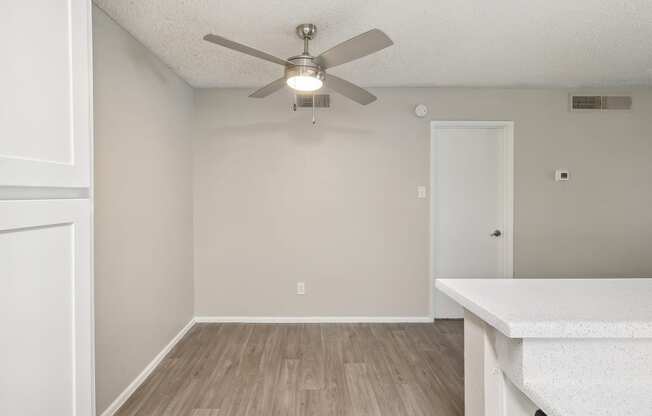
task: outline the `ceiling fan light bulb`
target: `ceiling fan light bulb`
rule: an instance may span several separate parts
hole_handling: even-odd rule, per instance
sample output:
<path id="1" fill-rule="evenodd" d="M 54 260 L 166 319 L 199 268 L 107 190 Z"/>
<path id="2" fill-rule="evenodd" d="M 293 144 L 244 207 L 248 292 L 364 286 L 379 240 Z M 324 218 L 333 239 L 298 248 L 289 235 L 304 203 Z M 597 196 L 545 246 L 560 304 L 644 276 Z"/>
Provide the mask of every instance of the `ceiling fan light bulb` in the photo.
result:
<path id="1" fill-rule="evenodd" d="M 293 76 L 287 79 L 287 85 L 293 89 L 298 91 L 302 91 L 307 92 L 319 90 L 323 86 L 323 82 L 321 79 L 311 76 L 301 75 Z"/>
<path id="2" fill-rule="evenodd" d="M 300 56 L 298 57 L 291 58 L 297 65 L 286 67 L 285 74 L 286 82 L 289 87 L 297 91 L 306 92 L 310 92 L 318 90 L 323 86 L 324 73 L 319 67 L 314 65 L 309 57 Z"/>

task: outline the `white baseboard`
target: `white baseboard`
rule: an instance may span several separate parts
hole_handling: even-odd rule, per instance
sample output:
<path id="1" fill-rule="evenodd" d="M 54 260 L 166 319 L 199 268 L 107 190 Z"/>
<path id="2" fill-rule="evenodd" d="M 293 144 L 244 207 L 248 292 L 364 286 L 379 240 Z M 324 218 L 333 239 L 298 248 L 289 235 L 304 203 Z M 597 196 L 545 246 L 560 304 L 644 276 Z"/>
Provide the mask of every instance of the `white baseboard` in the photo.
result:
<path id="1" fill-rule="evenodd" d="M 127 400 L 146 379 L 172 349 L 195 324 L 195 319 L 193 318 L 174 337 L 157 355 L 145 368 L 113 402 L 109 406 L 100 416 L 113 416 Z"/>
<path id="2" fill-rule="evenodd" d="M 201 323 L 433 323 L 432 318 L 427 316 L 413 317 L 380 317 L 358 316 L 335 316 L 325 317 L 321 316 L 309 317 L 292 317 L 238 316 L 196 316 L 194 322 Z"/>

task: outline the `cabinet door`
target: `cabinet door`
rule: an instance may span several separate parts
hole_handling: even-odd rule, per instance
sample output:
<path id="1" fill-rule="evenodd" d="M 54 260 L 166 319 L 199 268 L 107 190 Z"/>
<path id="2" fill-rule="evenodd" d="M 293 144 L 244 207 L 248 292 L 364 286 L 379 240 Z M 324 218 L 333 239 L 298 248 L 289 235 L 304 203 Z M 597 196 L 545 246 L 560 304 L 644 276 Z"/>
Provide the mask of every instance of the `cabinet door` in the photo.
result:
<path id="1" fill-rule="evenodd" d="M 91 88 L 92 82 L 91 59 L 91 35 L 90 0 L 1 0 L 0 5 L 0 47 L 4 57 L 0 70 L 0 89 L 2 97 L 0 101 L 0 186 L 61 187 L 88 187 L 90 183 L 91 138 L 92 134 L 91 111 Z"/>
<path id="2" fill-rule="evenodd" d="M 89 200 L 0 201 L 0 327 L 3 331 L 0 346 L 0 415 L 39 416 L 45 415 L 68 416 L 93 416 L 92 291 L 91 270 L 90 213 Z"/>

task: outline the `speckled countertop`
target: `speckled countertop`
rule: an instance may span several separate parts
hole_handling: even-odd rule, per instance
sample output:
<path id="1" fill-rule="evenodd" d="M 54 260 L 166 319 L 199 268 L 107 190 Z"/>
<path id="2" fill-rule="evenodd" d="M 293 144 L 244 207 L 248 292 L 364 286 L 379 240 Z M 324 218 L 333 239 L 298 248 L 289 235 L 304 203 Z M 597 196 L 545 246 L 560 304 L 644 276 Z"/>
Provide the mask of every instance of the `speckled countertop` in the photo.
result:
<path id="1" fill-rule="evenodd" d="M 510 338 L 652 338 L 652 279 L 437 279 L 436 287 L 445 294 Z"/>
<path id="2" fill-rule="evenodd" d="M 524 391 L 540 403 L 545 403 L 548 416 L 652 416 L 652 394 L 650 394 L 650 380 L 635 382 L 630 380 L 622 383 L 567 383 L 557 384 L 542 382 L 525 386 Z"/>

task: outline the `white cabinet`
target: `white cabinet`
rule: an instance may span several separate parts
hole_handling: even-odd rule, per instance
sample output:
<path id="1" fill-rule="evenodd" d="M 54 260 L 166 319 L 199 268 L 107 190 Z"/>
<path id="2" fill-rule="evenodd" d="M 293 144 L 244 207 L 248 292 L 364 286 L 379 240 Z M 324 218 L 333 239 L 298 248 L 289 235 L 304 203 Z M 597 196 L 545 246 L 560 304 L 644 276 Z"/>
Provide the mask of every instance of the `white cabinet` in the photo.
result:
<path id="1" fill-rule="evenodd" d="M 93 416 L 92 308 L 91 255 L 90 229 L 91 225 L 89 200 L 65 200 L 17 201 L 0 201 L 0 327 L 3 333 L 0 345 L 0 414 L 30 416 L 52 415 L 61 416 Z"/>
<path id="2" fill-rule="evenodd" d="M 91 120 L 92 50 L 90 0 L 1 0 L 0 5 L 0 48 L 3 52 L 3 60 L 0 66 L 0 89 L 2 96 L 0 103 L 0 186 L 90 187 L 90 176 L 92 124 Z"/>
<path id="3" fill-rule="evenodd" d="M 4 51 L 0 71 L 0 288 L 0 415 L 42 416 L 94 416 L 92 237 L 92 201 L 88 198 L 92 180 L 92 133 L 91 0 L 1 0 L 0 5 L 0 50 Z"/>

